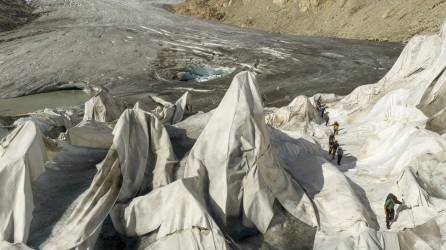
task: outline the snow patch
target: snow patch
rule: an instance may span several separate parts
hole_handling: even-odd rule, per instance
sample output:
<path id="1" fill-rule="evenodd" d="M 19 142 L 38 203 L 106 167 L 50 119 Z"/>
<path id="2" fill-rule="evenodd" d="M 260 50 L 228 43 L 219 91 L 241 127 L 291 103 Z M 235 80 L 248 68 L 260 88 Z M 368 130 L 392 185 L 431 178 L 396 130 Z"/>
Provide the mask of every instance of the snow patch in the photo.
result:
<path id="1" fill-rule="evenodd" d="M 325 52 L 321 53 L 321 55 L 329 58 L 344 58 L 345 56 L 340 54 L 328 52 Z"/>
<path id="2" fill-rule="evenodd" d="M 265 47 L 263 47 L 259 49 L 262 53 L 271 55 L 281 59 L 283 59 L 287 58 L 291 56 L 291 54 L 285 53 L 271 48 Z"/>
<path id="3" fill-rule="evenodd" d="M 216 89 L 198 89 L 194 88 L 182 87 L 176 87 L 172 89 L 184 91 L 197 92 L 205 93 L 208 92 L 212 92 Z"/>

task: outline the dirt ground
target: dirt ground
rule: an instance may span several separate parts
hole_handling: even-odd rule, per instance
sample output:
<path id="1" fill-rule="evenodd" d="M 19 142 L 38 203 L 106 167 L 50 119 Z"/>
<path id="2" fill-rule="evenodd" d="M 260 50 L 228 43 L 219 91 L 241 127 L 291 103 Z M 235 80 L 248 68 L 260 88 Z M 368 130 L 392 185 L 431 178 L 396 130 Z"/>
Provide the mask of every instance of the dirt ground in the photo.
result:
<path id="1" fill-rule="evenodd" d="M 446 0 L 382 0 L 378 1 L 360 0 L 254 0 L 186 0 L 185 3 L 175 6 L 176 11 L 181 14 L 197 16 L 202 18 L 218 20 L 244 27 L 252 27 L 272 32 L 303 35 L 375 40 L 394 41 L 406 41 L 416 34 L 436 31 L 440 29 L 446 15 Z"/>

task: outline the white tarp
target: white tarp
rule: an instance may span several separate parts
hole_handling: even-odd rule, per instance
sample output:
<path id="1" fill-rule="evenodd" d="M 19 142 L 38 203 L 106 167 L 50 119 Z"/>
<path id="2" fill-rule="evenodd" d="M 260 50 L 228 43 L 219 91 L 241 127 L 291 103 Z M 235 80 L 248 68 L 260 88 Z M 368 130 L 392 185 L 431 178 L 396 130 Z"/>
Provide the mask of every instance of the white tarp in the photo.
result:
<path id="1" fill-rule="evenodd" d="M 336 136 L 346 153 L 341 166 L 332 163 L 322 144 L 327 145 L 330 128 L 312 121 L 319 116 L 308 98 L 300 96 L 288 106 L 280 109 L 273 115 L 270 124 L 288 130 L 284 131 L 266 126 L 263 106 L 252 71 L 237 74 L 219 106 L 212 113 L 202 114 L 178 124 L 175 128 L 187 130 L 184 134 L 172 136 L 179 140 L 199 137 L 185 159 L 184 178 L 173 182 L 171 177 L 174 158 L 169 138 L 161 122 L 150 114 L 138 109 L 124 111 L 115 128 L 113 143 L 90 187 L 79 200 L 71 214 L 61 221 L 50 239 L 43 245 L 43 249 L 89 248 L 93 245 L 105 216 L 110 215 L 115 229 L 122 234 L 133 236 L 151 235 L 157 238 L 147 249 L 228 249 L 227 240 L 238 240 L 249 229 L 256 228 L 261 234 L 267 231 L 270 238 L 275 238 L 270 226 L 275 211 L 272 204 L 280 205 L 294 217 L 318 229 L 315 235 L 313 249 L 446 249 L 445 155 L 446 149 L 446 138 L 435 132 L 444 131 L 444 121 L 446 77 L 446 27 L 439 35 L 418 36 L 411 40 L 390 72 L 377 84 L 361 86 L 329 109 L 331 119 L 341 122 L 341 132 Z M 383 206 L 388 193 L 394 193 L 404 204 L 395 206 L 395 221 L 387 229 Z M 161 100 L 169 109 L 161 108 L 159 117 L 169 123 L 174 115 L 174 105 Z M 177 103 L 182 107 L 187 107 L 188 99 L 187 94 Z M 293 237 L 298 231 L 287 232 L 287 237 Z M 256 235 L 258 241 L 265 240 L 262 235 Z M 299 129 L 310 124 L 311 130 Z M 103 101 L 99 107 L 108 107 Z M 334 96 L 325 100 L 336 101 Z M 187 148 L 189 142 L 181 142 Z"/>
<path id="2" fill-rule="evenodd" d="M 57 230 L 53 231 L 51 238 L 43 244 L 43 249 L 69 249 L 73 248 L 86 249 L 93 246 L 98 232 L 103 221 L 116 203 L 126 203 L 139 194 L 144 194 L 152 189 L 171 183 L 171 174 L 175 159 L 168 135 L 161 123 L 152 115 L 141 110 L 125 110 L 118 120 L 113 132 L 113 143 L 106 157 L 100 165 L 98 172 L 95 176 L 90 187 L 65 221 L 60 222 Z M 117 222 L 116 218 L 112 218 L 116 227 L 122 227 Z"/>
<path id="3" fill-rule="evenodd" d="M 174 104 L 156 96 L 151 96 L 152 100 L 158 104 L 158 106 L 153 110 L 149 112 L 153 113 L 162 123 L 171 123 L 175 110 L 175 108 Z"/>
<path id="4" fill-rule="evenodd" d="M 421 179 L 427 189 L 435 196 L 439 198 L 446 199 L 446 150 L 440 152 L 436 154 L 426 154 L 419 157 L 414 160 L 410 165 L 413 172 L 415 172 L 417 177 Z"/>
<path id="5" fill-rule="evenodd" d="M 181 121 L 182 120 L 185 113 L 188 112 L 192 112 L 192 107 L 190 103 L 191 101 L 190 93 L 188 91 L 184 93 L 182 97 L 179 98 L 175 103 L 175 110 L 174 114 L 172 118 L 172 124 L 174 124 Z"/>
<path id="6" fill-rule="evenodd" d="M 26 243 L 28 237 L 29 229 L 32 217 L 33 206 L 33 196 L 31 184 L 34 181 L 44 172 L 44 163 L 47 157 L 45 147 L 40 129 L 32 122 L 25 122 L 16 128 L 0 141 L 0 237 L 0 241 L 5 241 L 13 243 Z"/>
<path id="7" fill-rule="evenodd" d="M 442 138 L 435 133 L 430 131 L 410 126 L 406 126 L 397 122 L 396 124 L 383 124 L 381 129 L 378 125 L 377 131 L 365 141 L 365 145 L 361 148 L 361 159 L 356 163 L 360 167 L 374 166 L 374 170 L 372 174 L 377 176 L 390 174 L 394 175 L 398 175 L 414 160 L 419 156 L 425 154 L 434 154 L 442 151 L 446 149 L 446 140 Z"/>
<path id="8" fill-rule="evenodd" d="M 424 90 L 426 86 L 433 82 L 439 76 L 435 72 L 438 65 L 446 63 L 441 61 L 436 60 L 441 54 L 446 52 L 441 50 L 442 43 L 446 42 L 439 35 L 428 35 L 424 36 L 416 36 L 410 40 L 395 63 L 390 71 L 378 83 L 360 86 L 340 101 L 340 104 L 344 106 L 347 110 L 358 111 L 375 102 L 381 97 L 392 90 L 403 87 L 416 87 Z M 414 100 L 421 98 L 423 93 L 411 96 Z"/>
<path id="9" fill-rule="evenodd" d="M 430 194 L 427 190 L 422 187 L 423 183 L 412 171 L 410 168 L 406 168 L 399 177 L 397 181 L 396 195 L 402 199 L 404 199 L 404 204 L 400 209 L 400 213 L 398 221 L 395 223 L 395 227 L 402 228 L 412 228 L 423 224 L 437 216 L 439 212 L 446 211 L 446 200 L 440 199 Z"/>
<path id="10" fill-rule="evenodd" d="M 360 86 L 336 104 L 331 104 L 328 110 L 331 120 L 340 122 L 341 126 L 340 134 L 336 136 L 345 153 L 342 163 L 338 166 L 329 163 L 330 157 L 319 145 L 328 145 L 328 136 L 319 137 L 325 133 L 313 133 L 319 129 L 328 133 L 330 129 L 313 123 L 310 130 L 302 130 L 305 119 L 295 122 L 288 118 L 287 107 L 278 109 L 276 120 L 285 122 L 269 123 L 275 127 L 288 130 L 278 132 L 273 130 L 273 149 L 277 150 L 289 172 L 297 179 L 313 200 L 320 220 L 320 230 L 316 233 L 314 249 L 442 249 L 446 247 L 444 223 L 437 220 L 444 217 L 446 205 L 444 186 L 445 181 L 444 156 L 446 149 L 446 137 L 438 135 L 446 130 L 446 109 L 446 25 L 439 34 L 416 36 L 410 41 L 393 67 L 382 80 L 375 84 Z M 383 204 L 388 193 L 393 193 L 406 204 L 395 206 L 396 220 L 387 229 Z"/>
<path id="11" fill-rule="evenodd" d="M 276 109 L 271 113 L 266 115 L 266 120 L 267 124 L 279 128 L 285 129 L 290 128 L 297 129 L 297 127 L 307 128 L 309 123 L 313 121 L 317 122 L 321 122 L 322 120 L 319 113 L 315 107 L 313 106 L 308 98 L 304 96 L 298 96 L 287 106 Z"/>
<path id="12" fill-rule="evenodd" d="M 359 249 L 375 250 L 392 249 L 400 249 L 398 234 L 394 232 L 386 232 L 378 231 L 371 229 L 366 229 L 359 234 L 359 236 L 353 237 L 349 237 L 340 241 L 334 244 L 332 249 L 342 250 Z"/>
<path id="13" fill-rule="evenodd" d="M 410 41 L 393 67 L 383 79 L 375 84 L 359 87 L 333 107 L 330 115 L 342 123 L 345 128 L 338 137 L 346 152 L 352 152 L 356 158 L 353 162 L 349 162 L 347 167 L 353 169 L 345 174 L 357 184 L 356 191 L 365 194 L 380 227 L 363 227 L 357 235 L 346 236 L 339 232 L 337 239 L 331 239 L 318 233 L 315 242 L 315 249 L 339 248 L 344 249 L 356 249 L 360 248 L 375 249 L 441 249 L 446 247 L 444 230 L 436 226 L 424 226 L 425 231 L 432 237 L 421 237 L 419 232 L 415 234 L 416 229 L 440 217 L 445 212 L 446 204 L 440 183 L 444 180 L 444 167 L 440 162 L 442 152 L 446 152 L 446 140 L 438 134 L 426 129 L 431 129 L 437 132 L 443 131 L 446 125 L 442 122 L 444 118 L 446 79 L 446 32 L 445 26 L 439 35 L 416 36 Z M 392 222 L 391 229 L 386 228 L 383 207 L 385 198 L 388 193 L 395 193 L 399 200 L 404 200 L 404 205 L 396 206 L 396 220 Z M 350 205 L 344 209 L 351 213 Z M 321 218 L 321 227 L 324 228 L 324 222 Z M 320 207 L 315 197 L 316 207 Z M 332 218 L 341 219 L 340 215 Z M 438 242 L 432 245 L 432 241 Z"/>
<path id="14" fill-rule="evenodd" d="M 161 97 L 153 96 L 151 97 L 155 102 L 159 104 L 155 109 L 151 111 L 162 123 L 174 124 L 181 121 L 187 112 L 192 112 L 192 107 L 190 103 L 191 98 L 190 97 L 190 93 L 187 91 L 173 104 L 160 98 Z"/>
<path id="15" fill-rule="evenodd" d="M 102 90 L 85 103 L 83 120 L 93 120 L 101 122 L 110 122 L 114 121 L 120 117 L 121 113 L 124 109 L 123 105 L 105 90 Z"/>
<path id="16" fill-rule="evenodd" d="M 342 107 L 347 113 L 359 112 L 368 109 L 379 100 L 383 96 L 389 94 L 394 90 L 404 91 L 406 93 L 396 98 L 401 103 L 409 109 L 417 107 L 429 117 L 435 117 L 431 125 L 437 131 L 443 131 L 446 126 L 437 122 L 446 119 L 445 109 L 446 77 L 445 68 L 446 70 L 446 49 L 446 25 L 443 25 L 442 30 L 439 34 L 416 36 L 409 41 L 395 64 L 385 77 L 375 84 L 360 86 L 340 101 L 338 107 Z M 389 108 L 393 108 L 393 105 L 388 105 Z M 398 116 L 398 112 L 392 112 Z M 384 115 L 387 111 L 382 110 Z"/>
<path id="17" fill-rule="evenodd" d="M 150 245 L 149 249 L 188 249 L 219 250 L 230 249 L 227 244 L 224 236 L 208 212 L 205 200 L 205 192 L 203 182 L 197 177 L 178 180 L 166 186 L 154 190 L 146 195 L 135 198 L 129 204 L 123 205 L 117 205 L 115 210 L 117 214 L 113 217 L 121 219 L 121 224 L 126 226 L 122 230 L 125 235 L 134 236 L 141 236 L 152 232 L 158 229 L 156 239 L 157 241 Z"/>
<path id="18" fill-rule="evenodd" d="M 421 225 L 419 225 L 413 228 L 407 229 L 398 233 L 399 240 L 401 249 L 417 250 L 420 249 L 427 249 L 431 250 L 442 249 L 442 250 L 446 248 L 445 240 L 446 234 L 446 212 L 443 212 L 432 219 Z"/>
<path id="19" fill-rule="evenodd" d="M 440 232 L 446 225 L 446 214 L 442 214 L 436 218 L 416 227 L 397 232 L 379 231 L 371 229 L 366 229 L 357 237 L 349 237 L 337 243 L 334 247 L 338 250 L 363 249 L 374 250 L 393 249 L 416 250 L 431 250 L 444 249 L 444 244 L 442 248 L 442 234 Z"/>
<path id="20" fill-rule="evenodd" d="M 338 237 L 337 232 L 341 232 L 346 235 L 357 235 L 360 231 L 368 226 L 373 227 L 378 227 L 372 218 L 372 212 L 365 206 L 352 185 L 342 173 L 334 165 L 324 158 L 319 145 L 312 139 L 307 136 L 290 132 L 276 130 L 272 130 L 272 145 L 284 164 L 283 165 L 287 170 L 303 187 L 314 202 L 318 216 L 320 225 L 316 237 L 328 242 L 328 238 L 333 237 L 335 243 Z M 315 249 L 324 249 L 327 245 L 319 246 L 327 242 L 315 242 Z"/>
<path id="21" fill-rule="evenodd" d="M 209 120 L 213 113 L 213 110 L 210 111 L 205 113 L 201 112 L 194 115 L 180 122 L 175 124 L 174 127 L 185 131 L 185 135 L 183 135 L 193 139 L 197 139 L 207 124 Z M 177 135 L 174 135 L 170 134 L 171 137 Z"/>
<path id="22" fill-rule="evenodd" d="M 67 110 L 47 109 L 30 113 L 25 117 L 22 117 L 13 122 L 13 126 L 18 126 L 28 121 L 34 122 L 41 130 L 45 135 L 52 135 L 55 128 L 57 133 L 64 130 L 73 127 L 77 123 L 79 119 L 78 119 L 76 110 Z M 62 130 L 56 130 L 61 128 Z M 57 136 L 57 134 L 53 136 Z"/>
<path id="23" fill-rule="evenodd" d="M 0 241 L 0 249 L 5 250 L 33 250 L 24 244 L 20 243 L 10 243 L 6 241 Z"/>
<path id="24" fill-rule="evenodd" d="M 112 145 L 113 139 L 113 133 L 112 135 L 113 128 L 113 124 L 109 123 L 93 121 L 92 119 L 87 121 L 83 121 L 74 127 L 70 128 L 67 132 L 70 143 L 75 146 L 93 148 L 104 149 L 108 149 Z"/>
<path id="25" fill-rule="evenodd" d="M 445 133 L 446 131 L 446 84 L 441 82 L 446 82 L 446 74 L 442 74 L 437 81 L 432 84 L 429 89 L 425 92 L 423 98 L 420 103 L 417 107 L 426 114 L 430 118 L 426 126 L 427 128 L 440 133 Z M 441 84 L 435 84 L 439 82 Z"/>
<path id="26" fill-rule="evenodd" d="M 333 103 L 338 101 L 342 99 L 345 96 L 341 96 L 333 93 L 318 93 L 309 98 L 314 106 L 316 106 L 316 102 L 320 97 L 321 103 L 327 104 L 328 103 Z"/>
<path id="27" fill-rule="evenodd" d="M 254 226 L 262 232 L 267 230 L 273 216 L 273 203 L 276 199 L 293 215 L 309 225 L 317 225 L 312 203 L 303 190 L 286 172 L 281 166 L 279 160 L 274 154 L 271 149 L 269 134 L 265 123 L 261 98 L 255 84 L 255 75 L 251 72 L 243 72 L 236 75 L 231 85 L 192 149 L 188 157 L 185 173 L 185 177 L 198 176 L 208 180 L 211 209 L 217 222 L 225 226 L 228 231 L 241 226 Z"/>

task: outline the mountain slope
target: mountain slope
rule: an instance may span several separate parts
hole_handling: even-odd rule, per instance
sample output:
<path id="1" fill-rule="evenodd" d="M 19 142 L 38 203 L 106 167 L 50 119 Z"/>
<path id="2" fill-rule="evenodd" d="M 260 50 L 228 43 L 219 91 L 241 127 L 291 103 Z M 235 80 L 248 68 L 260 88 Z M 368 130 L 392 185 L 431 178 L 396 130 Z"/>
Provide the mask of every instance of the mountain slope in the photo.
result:
<path id="1" fill-rule="evenodd" d="M 185 3 L 175 6 L 178 13 L 189 15 L 193 15 L 208 19 L 214 19 L 246 27 L 252 27 L 274 32 L 316 36 L 327 36 L 344 38 L 398 41 L 404 41 L 419 33 L 438 31 L 446 15 L 446 0 L 393 0 L 387 1 L 381 0 L 377 1 L 359 0 L 255 0 L 186 0 Z"/>

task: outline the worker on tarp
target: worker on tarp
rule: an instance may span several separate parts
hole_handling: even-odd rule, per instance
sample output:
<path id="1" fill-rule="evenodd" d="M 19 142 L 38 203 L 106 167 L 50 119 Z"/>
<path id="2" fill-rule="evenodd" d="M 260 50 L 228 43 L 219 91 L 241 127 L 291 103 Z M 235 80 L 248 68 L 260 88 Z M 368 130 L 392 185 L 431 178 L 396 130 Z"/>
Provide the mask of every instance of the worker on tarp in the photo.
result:
<path id="1" fill-rule="evenodd" d="M 335 121 L 332 126 L 333 126 L 333 133 L 336 135 L 338 135 L 339 127 L 340 126 L 338 122 L 336 121 Z"/>
<path id="2" fill-rule="evenodd" d="M 326 110 L 326 106 L 324 105 L 322 105 L 320 109 L 320 112 L 321 118 L 324 118 L 324 115 Z"/>
<path id="3" fill-rule="evenodd" d="M 337 150 L 337 158 L 338 156 L 337 160 L 337 164 L 339 165 L 341 164 L 341 160 L 343 155 L 343 151 L 342 147 L 339 146 Z"/>
<path id="4" fill-rule="evenodd" d="M 337 140 L 335 140 L 332 146 L 332 158 L 334 161 L 336 153 L 339 146 L 339 144 Z"/>
<path id="5" fill-rule="evenodd" d="M 385 208 L 386 221 L 386 225 L 387 229 L 390 229 L 390 226 L 394 219 L 395 213 L 395 212 L 394 208 L 396 204 L 401 204 L 403 203 L 399 201 L 396 196 L 391 193 L 389 193 L 385 201 L 384 210 Z"/>
<path id="6" fill-rule="evenodd" d="M 329 140 L 329 155 L 330 155 L 332 154 L 333 146 L 335 139 L 335 137 L 333 133 L 331 135 L 330 133 Z"/>
<path id="7" fill-rule="evenodd" d="M 328 126 L 329 120 L 330 119 L 327 111 L 324 116 L 325 124 L 327 126 Z"/>

